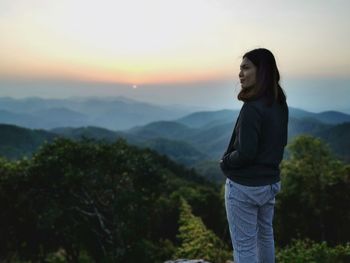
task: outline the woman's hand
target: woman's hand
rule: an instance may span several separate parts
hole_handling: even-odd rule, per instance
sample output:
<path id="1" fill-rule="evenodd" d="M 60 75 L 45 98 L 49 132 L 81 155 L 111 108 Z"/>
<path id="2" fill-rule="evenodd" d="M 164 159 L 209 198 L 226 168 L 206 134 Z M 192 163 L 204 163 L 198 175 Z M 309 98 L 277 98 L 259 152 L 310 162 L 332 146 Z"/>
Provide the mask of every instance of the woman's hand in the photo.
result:
<path id="1" fill-rule="evenodd" d="M 223 172 L 228 170 L 227 169 L 227 168 L 224 163 L 223 159 L 222 158 L 219 162 L 220 167 Z"/>

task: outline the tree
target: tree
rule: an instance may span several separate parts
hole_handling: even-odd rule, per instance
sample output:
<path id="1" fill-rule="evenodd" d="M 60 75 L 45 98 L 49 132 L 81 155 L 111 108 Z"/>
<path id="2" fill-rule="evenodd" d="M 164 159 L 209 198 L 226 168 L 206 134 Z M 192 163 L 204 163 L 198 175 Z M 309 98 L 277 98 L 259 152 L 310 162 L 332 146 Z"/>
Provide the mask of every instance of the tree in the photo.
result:
<path id="1" fill-rule="evenodd" d="M 200 217 L 197 217 L 192 214 L 191 207 L 184 198 L 180 198 L 180 205 L 179 230 L 178 238 L 181 242 L 181 245 L 175 253 L 175 257 L 180 258 L 201 258 L 213 262 L 219 263 L 224 262 L 231 257 L 231 254 L 225 245 L 211 230 L 207 229 Z"/>
<path id="2" fill-rule="evenodd" d="M 347 166 L 333 156 L 328 146 L 321 139 L 303 135 L 296 138 L 287 148 L 289 152 L 289 159 L 283 161 L 281 165 L 282 189 L 276 204 L 276 231 L 280 244 L 288 244 L 292 238 L 303 238 L 307 237 L 319 241 L 327 241 L 333 244 L 346 241 L 350 233 L 350 229 L 347 223 L 350 218 L 350 214 L 347 207 L 350 201 L 349 193 L 350 189 L 349 181 L 346 176 Z"/>
<path id="3" fill-rule="evenodd" d="M 49 255 L 64 257 L 67 262 L 78 262 L 89 257 L 92 261 L 107 262 L 130 262 L 159 263 L 171 257 L 175 250 L 176 235 L 178 228 L 178 198 L 185 189 L 191 189 L 191 203 L 209 226 L 219 226 L 219 216 L 209 216 L 209 210 L 222 205 L 212 183 L 206 181 L 194 172 L 179 165 L 149 149 L 142 149 L 129 145 L 123 139 L 112 143 L 90 140 L 73 141 L 65 139 L 58 139 L 51 143 L 43 145 L 30 159 L 13 162 L 0 159 L 0 243 L 0 260 L 14 260 L 46 261 Z"/>

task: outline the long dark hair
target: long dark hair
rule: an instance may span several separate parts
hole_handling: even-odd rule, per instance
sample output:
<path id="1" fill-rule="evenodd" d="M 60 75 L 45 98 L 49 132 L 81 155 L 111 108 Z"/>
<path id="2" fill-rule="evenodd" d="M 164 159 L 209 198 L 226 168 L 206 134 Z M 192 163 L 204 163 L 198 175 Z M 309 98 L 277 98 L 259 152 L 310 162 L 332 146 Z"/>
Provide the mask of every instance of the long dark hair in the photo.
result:
<path id="1" fill-rule="evenodd" d="M 254 100 L 263 96 L 266 96 L 268 100 L 268 105 L 272 105 L 275 100 L 281 104 L 286 103 L 286 96 L 284 92 L 279 83 L 280 79 L 280 76 L 275 59 L 271 51 L 264 48 L 259 48 L 250 51 L 244 54 L 243 59 L 246 58 L 250 60 L 257 68 L 256 77 L 256 85 L 251 89 L 242 89 L 238 95 L 238 99 L 245 102 L 246 101 Z"/>

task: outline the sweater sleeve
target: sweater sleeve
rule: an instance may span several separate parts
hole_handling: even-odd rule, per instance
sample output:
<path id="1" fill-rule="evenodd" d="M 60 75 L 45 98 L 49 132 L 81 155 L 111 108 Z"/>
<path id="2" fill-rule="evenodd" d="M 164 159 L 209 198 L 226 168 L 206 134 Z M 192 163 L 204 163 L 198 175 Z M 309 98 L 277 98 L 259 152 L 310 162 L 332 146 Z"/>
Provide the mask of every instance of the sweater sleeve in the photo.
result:
<path id="1" fill-rule="evenodd" d="M 238 147 L 233 151 L 228 153 L 224 156 L 222 160 L 223 164 L 223 168 L 227 169 L 234 168 L 239 168 L 249 164 L 253 162 L 256 156 L 258 149 L 259 139 L 259 135 L 261 131 L 261 127 L 262 119 L 261 113 L 251 104 L 245 103 L 242 108 L 241 114 L 238 125 L 238 130 L 237 134 L 238 138 Z"/>

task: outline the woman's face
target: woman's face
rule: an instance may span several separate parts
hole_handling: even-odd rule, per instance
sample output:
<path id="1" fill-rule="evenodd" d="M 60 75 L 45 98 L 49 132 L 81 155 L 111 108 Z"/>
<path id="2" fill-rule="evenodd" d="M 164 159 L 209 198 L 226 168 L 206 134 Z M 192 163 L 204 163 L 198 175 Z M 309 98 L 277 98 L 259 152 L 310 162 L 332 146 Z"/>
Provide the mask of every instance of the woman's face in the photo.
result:
<path id="1" fill-rule="evenodd" d="M 252 88 L 256 83 L 256 73 L 257 69 L 255 65 L 247 58 L 244 58 L 240 66 L 240 70 L 239 77 L 241 85 L 241 88 L 244 89 Z"/>

